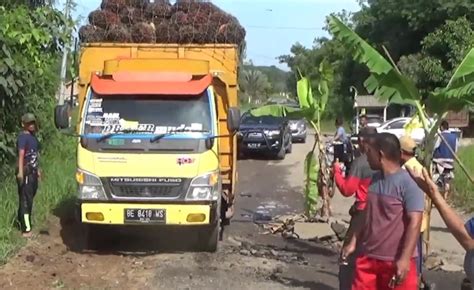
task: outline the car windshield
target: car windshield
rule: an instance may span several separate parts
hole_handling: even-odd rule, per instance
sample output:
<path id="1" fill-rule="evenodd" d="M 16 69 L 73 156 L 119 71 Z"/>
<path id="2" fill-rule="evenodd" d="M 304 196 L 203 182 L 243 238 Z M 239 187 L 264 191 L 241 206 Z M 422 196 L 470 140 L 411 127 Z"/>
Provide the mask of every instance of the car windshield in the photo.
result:
<path id="1" fill-rule="evenodd" d="M 126 96 L 109 96 L 103 97 L 99 95 L 92 94 L 86 109 L 85 121 L 83 133 L 86 134 L 96 133 L 103 134 L 109 134 L 129 130 L 132 128 L 139 133 L 148 134 L 162 134 L 178 130 L 187 131 L 211 131 L 211 113 L 208 94 L 206 92 L 199 96 L 136 96 L 132 95 Z"/>
<path id="2" fill-rule="evenodd" d="M 243 124 L 250 125 L 255 124 L 259 124 L 276 125 L 281 123 L 285 120 L 283 118 L 271 116 L 262 116 L 256 117 L 249 114 L 248 115 L 244 115 L 241 122 Z"/>

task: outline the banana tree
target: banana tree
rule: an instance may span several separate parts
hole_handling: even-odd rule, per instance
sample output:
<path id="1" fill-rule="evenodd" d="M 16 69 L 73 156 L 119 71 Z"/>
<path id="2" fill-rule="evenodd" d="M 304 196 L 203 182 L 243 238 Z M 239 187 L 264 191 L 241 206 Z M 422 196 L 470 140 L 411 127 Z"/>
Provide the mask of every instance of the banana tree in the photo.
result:
<path id="1" fill-rule="evenodd" d="M 431 124 L 427 118 L 428 114 L 424 108 L 422 96 L 413 81 L 402 74 L 385 49 L 386 58 L 365 41 L 335 16 L 328 16 L 329 30 L 352 54 L 355 61 L 366 66 L 370 72 L 370 76 L 364 83 L 367 91 L 390 103 L 414 105 L 417 110 L 417 114 L 407 127 L 408 130 L 421 125 L 425 131 L 425 138 L 423 162 L 426 168 L 431 168 L 431 161 L 434 150 L 436 136 L 439 132 L 440 123 L 449 111 L 458 111 L 474 102 L 474 48 L 472 48 L 456 70 L 447 86 L 443 88 L 438 88 L 428 94 L 426 104 L 429 110 L 435 114 L 436 124 Z M 429 230 L 425 237 L 425 241 L 429 243 Z"/>
<path id="2" fill-rule="evenodd" d="M 329 86 L 333 79 L 333 72 L 328 62 L 322 61 L 318 69 L 319 77 L 317 89 L 313 92 L 310 80 L 299 72 L 299 79 L 297 83 L 297 92 L 300 108 L 289 107 L 282 105 L 268 105 L 251 110 L 251 115 L 258 116 L 270 115 L 278 117 L 304 118 L 307 122 L 315 131 L 315 139 L 312 149 L 306 156 L 304 161 L 305 183 L 304 189 L 305 201 L 305 213 L 308 219 L 314 218 L 317 213 L 319 195 L 322 201 L 320 216 L 325 217 L 330 216 L 330 200 L 332 191 L 330 187 L 331 181 L 330 169 L 326 165 L 326 157 L 321 135 L 320 124 L 321 115 L 325 110 L 329 94 Z"/>
<path id="3" fill-rule="evenodd" d="M 386 100 L 390 103 L 413 105 L 417 110 L 417 114 L 422 125 L 426 132 L 428 144 L 425 148 L 425 165 L 429 165 L 434 145 L 434 140 L 439 129 L 439 126 L 442 120 L 446 115 L 448 111 L 458 111 L 462 109 L 467 105 L 472 104 L 474 100 L 474 48 L 472 48 L 455 72 L 447 86 L 444 88 L 439 88 L 428 94 L 426 105 L 430 111 L 436 115 L 436 123 L 432 126 L 427 117 L 427 113 L 423 106 L 422 96 L 413 81 L 402 74 L 395 64 L 386 50 L 384 48 L 388 60 L 336 17 L 330 15 L 328 19 L 330 32 L 344 45 L 350 50 L 355 61 L 366 66 L 369 70 L 371 76 L 363 83 L 369 93 L 373 93 L 381 99 Z"/>

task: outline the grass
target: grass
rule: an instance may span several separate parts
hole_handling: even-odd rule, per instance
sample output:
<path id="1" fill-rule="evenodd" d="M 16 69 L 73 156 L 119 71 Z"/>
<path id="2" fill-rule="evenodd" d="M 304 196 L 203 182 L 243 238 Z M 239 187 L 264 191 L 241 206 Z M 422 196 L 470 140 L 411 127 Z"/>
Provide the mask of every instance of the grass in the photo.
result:
<path id="1" fill-rule="evenodd" d="M 33 213 L 33 229 L 38 230 L 46 220 L 53 210 L 62 202 L 74 194 L 75 189 L 74 174 L 76 166 L 75 149 L 75 138 L 58 135 L 58 139 L 51 142 L 40 160 L 43 174 L 43 180 L 40 184 L 37 194 L 34 200 Z M 1 182 L 5 184 L 0 190 L 0 264 L 5 263 L 10 256 L 24 244 L 24 240 L 22 239 L 17 226 L 18 195 L 14 176 Z"/>
<path id="2" fill-rule="evenodd" d="M 469 211 L 470 212 L 474 212 L 474 186 L 459 166 L 460 165 L 456 165 L 455 171 L 454 188 L 454 197 L 456 204 Z M 474 174 L 474 145 L 473 145 L 460 148 L 458 155 L 460 159 L 466 167 L 470 175 Z"/>

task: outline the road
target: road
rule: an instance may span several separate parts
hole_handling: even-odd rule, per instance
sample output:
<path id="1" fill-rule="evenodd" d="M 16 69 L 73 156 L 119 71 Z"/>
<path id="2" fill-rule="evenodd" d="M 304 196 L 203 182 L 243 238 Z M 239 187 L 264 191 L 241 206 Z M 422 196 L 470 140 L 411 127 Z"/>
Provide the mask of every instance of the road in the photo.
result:
<path id="1" fill-rule="evenodd" d="M 227 227 L 217 253 L 202 253 L 193 251 L 194 233 L 187 231 L 179 234 L 175 229 L 166 230 L 138 229 L 133 231 L 120 229 L 105 233 L 103 238 L 107 240 L 106 246 L 96 251 L 84 253 L 77 250 L 78 227 L 71 214 L 71 204 L 67 202 L 58 209 L 48 223 L 33 240 L 5 265 L 0 268 L 0 289 L 163 289 L 337 289 L 337 251 L 327 244 L 303 239 L 285 239 L 278 235 L 265 234 L 263 227 L 255 222 L 265 210 L 273 217 L 284 214 L 297 214 L 302 212 L 303 200 L 301 189 L 303 182 L 303 160 L 311 145 L 307 144 L 295 144 L 294 151 L 283 161 L 257 160 L 240 160 L 239 168 L 238 206 L 231 226 Z M 457 289 L 462 275 L 457 273 L 433 272 L 427 275 L 437 283 L 437 289 Z M 333 202 L 334 216 L 347 219 L 347 210 L 352 200 L 336 196 Z M 306 229 L 320 228 L 321 224 L 307 224 Z"/>

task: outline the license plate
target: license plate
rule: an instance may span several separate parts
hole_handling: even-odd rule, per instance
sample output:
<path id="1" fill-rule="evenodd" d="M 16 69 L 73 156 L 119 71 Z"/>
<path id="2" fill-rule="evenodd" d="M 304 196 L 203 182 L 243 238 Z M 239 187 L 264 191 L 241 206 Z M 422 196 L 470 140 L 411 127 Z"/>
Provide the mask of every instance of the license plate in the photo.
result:
<path id="1" fill-rule="evenodd" d="M 124 209 L 124 216 L 125 222 L 134 223 L 166 223 L 166 209 Z"/>
<path id="2" fill-rule="evenodd" d="M 247 144 L 248 148 L 249 148 L 253 149 L 260 148 L 261 144 L 259 143 L 249 143 Z"/>

